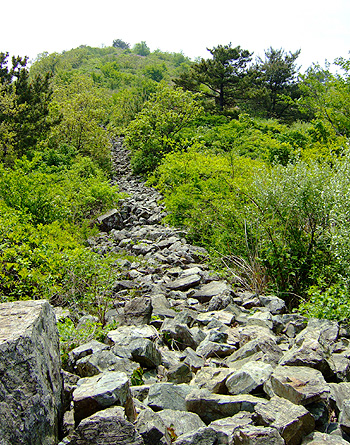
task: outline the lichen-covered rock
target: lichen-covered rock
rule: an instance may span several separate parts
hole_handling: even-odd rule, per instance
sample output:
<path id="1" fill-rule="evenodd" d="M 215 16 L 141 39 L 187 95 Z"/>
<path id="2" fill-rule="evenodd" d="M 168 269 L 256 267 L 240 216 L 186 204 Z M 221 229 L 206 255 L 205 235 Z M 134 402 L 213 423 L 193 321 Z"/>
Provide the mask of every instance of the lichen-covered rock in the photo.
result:
<path id="1" fill-rule="evenodd" d="M 118 405 L 127 408 L 131 408 L 132 401 L 128 378 L 126 374 L 122 372 L 107 372 L 91 377 L 87 377 L 79 380 L 78 385 L 73 394 L 74 412 L 75 422 L 78 425 L 82 419 L 90 416 L 96 412 L 114 405 Z"/>
<path id="2" fill-rule="evenodd" d="M 125 419 L 124 411 L 123 407 L 115 406 L 100 411 L 82 420 L 70 438 L 68 438 L 61 444 L 70 445 L 88 445 L 97 444 L 112 445 L 116 444 L 121 445 L 144 445 L 143 439 L 136 430 L 133 424 Z"/>
<path id="3" fill-rule="evenodd" d="M 54 311 L 48 302 L 40 300 L 38 301 L 22 301 L 0 304 L 0 311 L 0 441 L 1 445 L 29 444 L 34 445 L 53 445 L 57 443 L 60 419 L 62 415 L 62 393 L 63 387 L 59 346 L 59 340 Z"/>
<path id="4" fill-rule="evenodd" d="M 135 423 L 135 427 L 143 439 L 145 445 L 171 445 L 171 438 L 169 434 L 166 426 L 161 417 L 150 409 L 146 409 L 141 411 Z"/>
<path id="5" fill-rule="evenodd" d="M 178 385 L 171 383 L 155 383 L 157 384 L 151 385 L 148 396 L 148 404 L 154 411 L 158 411 L 164 409 L 170 409 L 182 411 L 186 411 L 186 404 L 185 400 L 187 395 L 194 389 L 194 387 L 186 384 L 182 384 Z"/>
<path id="6" fill-rule="evenodd" d="M 274 395 L 290 400 L 292 403 L 306 405 L 315 402 L 328 400 L 330 393 L 330 387 L 326 382 L 321 372 L 312 368 L 297 366 L 280 366 L 275 369 L 270 378 L 264 385 L 264 389 L 270 396 Z"/>
<path id="7" fill-rule="evenodd" d="M 187 410 L 198 414 L 202 419 L 207 424 L 215 420 L 226 417 L 232 416 L 241 411 L 253 412 L 254 408 L 257 403 L 263 403 L 263 399 L 247 394 L 230 396 L 232 395 L 211 394 L 208 390 L 195 390 L 186 397 L 186 406 Z"/>
<path id="8" fill-rule="evenodd" d="M 315 422 L 313 417 L 307 409 L 302 406 L 294 404 L 288 400 L 277 397 L 272 397 L 271 400 L 266 403 L 257 404 L 255 407 L 255 414 L 253 417 L 258 425 L 276 428 L 287 444 L 292 445 L 299 445 L 303 437 L 304 437 L 313 431 L 315 427 Z"/>
<path id="9" fill-rule="evenodd" d="M 174 434 L 173 435 L 179 436 L 183 434 L 187 434 L 191 432 L 196 431 L 200 428 L 205 427 L 205 424 L 198 415 L 194 413 L 186 412 L 182 411 L 180 416 L 178 411 L 176 410 L 165 409 L 158 412 L 158 414 L 161 418 L 168 429 L 170 431 Z"/>
<path id="10" fill-rule="evenodd" d="M 275 428 L 249 425 L 248 426 L 234 431 L 234 444 L 237 445 L 283 445 L 286 443 Z"/>
<path id="11" fill-rule="evenodd" d="M 226 386 L 229 393 L 233 395 L 238 394 L 246 394 L 251 392 L 260 386 L 262 386 L 269 378 L 273 371 L 272 365 L 259 361 L 261 362 L 250 362 L 242 366 L 239 370 L 235 371 L 230 375 L 226 381 Z"/>

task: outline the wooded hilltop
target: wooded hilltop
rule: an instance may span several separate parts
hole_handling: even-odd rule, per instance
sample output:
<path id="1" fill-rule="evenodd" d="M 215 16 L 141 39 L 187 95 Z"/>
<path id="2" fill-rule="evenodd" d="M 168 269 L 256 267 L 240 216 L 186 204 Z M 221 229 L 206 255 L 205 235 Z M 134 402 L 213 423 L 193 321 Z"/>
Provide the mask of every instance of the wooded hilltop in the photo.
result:
<path id="1" fill-rule="evenodd" d="M 99 255 L 88 248 L 87 239 L 99 231 L 93 223 L 98 215 L 117 206 L 122 197 L 117 186 L 111 186 L 111 141 L 123 136 L 125 146 L 131 151 L 134 173 L 144 177 L 162 193 L 168 213 L 166 223 L 186 229 L 190 241 L 207 249 L 216 268 L 239 285 L 258 293 L 272 293 L 284 299 L 290 310 L 296 309 L 306 316 L 342 320 L 350 316 L 350 148 L 350 60 L 340 58 L 327 66 L 312 65 L 303 75 L 298 68 L 299 51 L 268 48 L 263 59 L 240 47 L 227 44 L 208 49 L 208 59 L 191 60 L 181 53 L 151 52 L 145 41 L 133 46 L 117 38 L 111 47 L 95 48 L 84 46 L 60 53 L 41 53 L 29 68 L 27 57 L 9 58 L 6 52 L 0 53 L 0 302 L 47 298 L 54 305 L 79 308 L 100 317 L 97 332 L 102 335 L 105 328 L 101 310 L 101 294 L 106 308 L 113 298 L 113 283 L 118 272 L 116 261 L 122 254 Z"/>

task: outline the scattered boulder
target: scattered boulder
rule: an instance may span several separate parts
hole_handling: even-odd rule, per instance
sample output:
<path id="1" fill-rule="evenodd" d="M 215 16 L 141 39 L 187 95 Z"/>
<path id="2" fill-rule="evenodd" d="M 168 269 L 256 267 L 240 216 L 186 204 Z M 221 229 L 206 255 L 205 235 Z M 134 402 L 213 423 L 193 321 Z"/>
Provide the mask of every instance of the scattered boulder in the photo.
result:
<path id="1" fill-rule="evenodd" d="M 128 378 L 126 374 L 122 372 L 106 372 L 96 376 L 83 378 L 78 381 L 77 386 L 73 393 L 74 415 L 76 426 L 80 423 L 82 419 L 90 416 L 96 412 L 114 405 L 119 405 L 129 410 L 131 414 L 127 413 L 132 418 L 132 401 Z"/>
<path id="2" fill-rule="evenodd" d="M 51 445 L 57 444 L 61 420 L 63 415 L 62 397 L 63 393 L 63 385 L 59 347 L 59 340 L 54 310 L 47 301 L 40 300 L 36 301 L 20 301 L 0 304 L 0 442 L 4 445 L 12 445 L 25 443 L 36 445 L 46 444 Z"/>

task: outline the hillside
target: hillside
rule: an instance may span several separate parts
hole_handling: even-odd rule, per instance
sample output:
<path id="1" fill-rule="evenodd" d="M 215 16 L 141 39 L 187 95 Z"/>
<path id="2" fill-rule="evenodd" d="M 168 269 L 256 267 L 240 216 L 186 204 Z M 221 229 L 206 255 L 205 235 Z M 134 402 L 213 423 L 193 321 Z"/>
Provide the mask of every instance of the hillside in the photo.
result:
<path id="1" fill-rule="evenodd" d="M 217 267 L 231 273 L 234 280 L 259 294 L 272 292 L 283 298 L 291 309 L 298 307 L 310 315 L 340 319 L 347 318 L 348 284 L 348 242 L 347 211 L 348 206 L 349 62 L 342 59 L 336 61 L 340 74 L 336 75 L 319 66 L 312 66 L 303 77 L 298 73 L 297 62 L 299 54 L 268 48 L 263 59 L 254 60 L 249 50 L 225 44 L 209 49 L 208 58 L 191 62 L 185 55 L 149 50 L 144 41 L 130 49 L 117 40 L 115 47 L 93 48 L 84 46 L 59 54 L 41 54 L 28 70 L 26 59 L 7 60 L 6 54 L 1 54 L 1 166 L 0 188 L 2 255 L 0 288 L 2 301 L 46 297 L 56 304 L 79 305 L 86 310 L 97 289 L 108 285 L 112 257 L 97 255 L 86 247 L 86 240 L 96 232 L 93 222 L 100 213 L 119 205 L 118 184 L 112 186 L 111 140 L 125 134 L 125 145 L 131 152 L 134 173 L 142 175 L 162 192 L 168 212 L 167 222 L 186 230 L 190 241 L 206 248 Z"/>

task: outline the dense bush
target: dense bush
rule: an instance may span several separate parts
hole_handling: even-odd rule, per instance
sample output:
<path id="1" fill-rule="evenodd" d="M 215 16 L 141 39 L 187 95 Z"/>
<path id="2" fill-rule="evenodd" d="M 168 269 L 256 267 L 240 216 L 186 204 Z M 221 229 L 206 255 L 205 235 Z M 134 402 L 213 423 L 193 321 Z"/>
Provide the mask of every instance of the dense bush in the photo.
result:
<path id="1" fill-rule="evenodd" d="M 178 88 L 173 88 L 165 84 L 161 84 L 154 95 L 145 103 L 142 109 L 135 119 L 128 126 L 125 141 L 128 147 L 132 150 L 133 154 L 132 162 L 135 172 L 143 174 L 153 171 L 159 164 L 164 155 L 174 150 L 185 148 L 188 142 L 179 140 L 178 136 L 181 130 L 197 117 L 202 111 L 201 106 L 196 103 L 196 96 L 189 92 L 185 92 Z"/>
<path id="2" fill-rule="evenodd" d="M 165 202 L 171 213 L 168 218 L 171 223 L 186 226 L 192 239 L 204 245 L 211 251 L 232 259 L 232 265 L 245 264 L 245 273 L 265 275 L 258 279 L 254 277 L 251 282 L 268 284 L 268 288 L 276 292 L 288 301 L 291 306 L 297 306 L 299 295 L 306 295 L 308 288 L 317 284 L 321 277 L 330 285 L 337 282 L 340 272 L 348 273 L 348 236 L 350 227 L 340 222 L 350 207 L 349 189 L 348 162 L 341 159 L 332 168 L 328 163 L 299 161 L 294 164 L 266 166 L 261 162 L 229 153 L 215 155 L 194 149 L 186 153 L 174 153 L 167 156 L 151 179 L 165 195 Z"/>
<path id="3" fill-rule="evenodd" d="M 85 219 L 93 218 L 97 214 L 114 206 L 119 198 L 117 188 L 110 185 L 101 169 L 89 158 L 76 158 L 69 168 L 61 170 L 46 168 L 39 155 L 30 161 L 25 158 L 16 161 L 14 168 L 8 170 L 0 164 L 0 198 L 8 206 L 29 214 L 32 224 L 49 224 L 56 221 L 76 223 L 81 222 Z"/>

